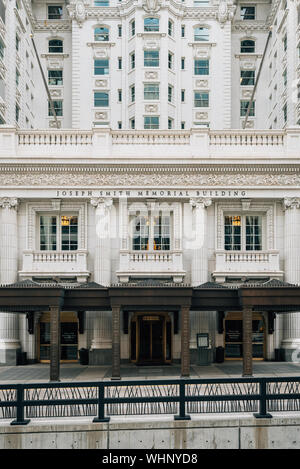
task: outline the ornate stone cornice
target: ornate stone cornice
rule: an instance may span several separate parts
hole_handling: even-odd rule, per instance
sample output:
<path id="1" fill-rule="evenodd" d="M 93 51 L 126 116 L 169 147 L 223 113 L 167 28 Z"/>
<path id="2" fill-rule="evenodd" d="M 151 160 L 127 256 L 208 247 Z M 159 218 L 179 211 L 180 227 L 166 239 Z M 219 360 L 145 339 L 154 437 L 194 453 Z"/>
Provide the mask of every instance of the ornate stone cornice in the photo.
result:
<path id="1" fill-rule="evenodd" d="M 17 198 L 3 197 L 1 198 L 0 199 L 0 207 L 3 208 L 13 209 L 17 210 L 19 202 L 19 201 Z"/>
<path id="2" fill-rule="evenodd" d="M 170 165 L 163 164 L 159 165 L 149 164 L 123 164 L 116 165 L 82 164 L 56 164 L 0 164 L 0 186 L 5 187 L 76 187 L 115 186 L 113 187 L 130 186 L 148 187 L 167 186 L 195 187 L 199 186 L 210 187 L 218 186 L 235 187 L 239 186 L 246 187 L 274 187 L 278 186 L 300 188 L 300 165 L 271 165 L 215 164 L 190 164 L 180 165 L 176 164 Z"/>

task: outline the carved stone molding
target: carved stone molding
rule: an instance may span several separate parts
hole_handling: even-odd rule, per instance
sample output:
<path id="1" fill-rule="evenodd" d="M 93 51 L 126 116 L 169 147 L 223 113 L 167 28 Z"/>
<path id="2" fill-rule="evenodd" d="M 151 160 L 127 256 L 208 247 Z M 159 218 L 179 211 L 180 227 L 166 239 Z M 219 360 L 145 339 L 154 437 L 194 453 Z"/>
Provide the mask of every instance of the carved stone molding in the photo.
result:
<path id="1" fill-rule="evenodd" d="M 19 201 L 17 198 L 3 197 L 1 198 L 0 199 L 0 207 L 3 208 L 13 209 L 17 210 L 19 202 Z"/>
<path id="2" fill-rule="evenodd" d="M 190 205 L 191 205 L 193 209 L 204 208 L 206 208 L 212 205 L 212 199 L 203 197 L 204 198 L 194 198 L 190 199 Z"/>
<path id="3" fill-rule="evenodd" d="M 98 197 L 100 198 L 94 198 L 90 199 L 90 202 L 93 207 L 97 209 L 98 208 L 101 206 L 106 209 L 110 209 L 112 207 L 113 203 L 113 199 L 111 198 L 104 198 Z"/>

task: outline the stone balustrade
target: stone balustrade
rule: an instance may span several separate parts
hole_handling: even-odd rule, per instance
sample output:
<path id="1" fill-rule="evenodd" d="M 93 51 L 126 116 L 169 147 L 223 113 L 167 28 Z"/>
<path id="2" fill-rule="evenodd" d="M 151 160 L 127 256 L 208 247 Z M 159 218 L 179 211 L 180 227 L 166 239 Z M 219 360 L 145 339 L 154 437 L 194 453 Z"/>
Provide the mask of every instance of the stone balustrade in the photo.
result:
<path id="1" fill-rule="evenodd" d="M 268 277 L 282 279 L 284 273 L 280 270 L 279 257 L 279 252 L 273 250 L 271 251 L 258 251 L 254 252 L 246 251 L 238 251 L 232 252 L 226 251 L 216 251 L 215 257 L 216 259 L 215 270 L 213 273 L 213 277 L 218 281 L 225 281 L 225 277 L 251 277 L 255 278 L 260 277 Z"/>
<path id="2" fill-rule="evenodd" d="M 246 130 L 211 130 L 206 128 L 186 130 L 128 130 L 113 131 L 108 128 L 94 128 L 90 130 L 18 130 L 4 126 L 0 130 L 0 158 L 18 157 L 22 158 L 37 157 L 41 160 L 45 158 L 81 158 L 102 159 L 117 158 L 122 159 L 130 157 L 140 161 L 147 158 L 170 159 L 220 159 L 220 158 L 229 160 L 244 157 L 248 160 L 290 158 L 300 157 L 300 127 L 287 129 L 283 131 L 269 130 L 260 131 Z"/>
<path id="3" fill-rule="evenodd" d="M 86 281 L 90 274 L 87 269 L 87 250 L 67 251 L 37 251 L 25 250 L 23 253 L 23 263 L 22 270 L 19 272 L 20 278 L 25 279 L 35 277 L 47 277 L 51 276 L 68 277 L 76 277 L 78 282 Z"/>

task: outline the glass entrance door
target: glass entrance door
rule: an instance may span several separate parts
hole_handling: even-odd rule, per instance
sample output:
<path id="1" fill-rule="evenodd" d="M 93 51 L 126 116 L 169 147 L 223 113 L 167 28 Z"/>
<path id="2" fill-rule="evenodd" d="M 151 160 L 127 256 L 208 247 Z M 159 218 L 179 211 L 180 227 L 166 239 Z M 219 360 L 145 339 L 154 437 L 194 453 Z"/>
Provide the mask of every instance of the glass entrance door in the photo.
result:
<path id="1" fill-rule="evenodd" d="M 152 364 L 171 363 L 172 345 L 171 321 L 168 315 L 150 313 L 146 314 L 138 313 L 132 318 L 130 331 L 131 335 L 130 341 L 131 349 L 131 360 L 139 364 Z"/>
<path id="2" fill-rule="evenodd" d="M 78 323 L 76 313 L 61 312 L 60 334 L 61 354 L 60 358 L 62 362 L 73 362 L 78 360 Z M 50 320 L 49 313 L 44 313 L 40 320 L 39 347 L 39 360 L 42 362 L 50 362 Z"/>
<path id="3" fill-rule="evenodd" d="M 139 319 L 139 361 L 163 361 L 163 318 L 159 316 L 141 316 Z"/>

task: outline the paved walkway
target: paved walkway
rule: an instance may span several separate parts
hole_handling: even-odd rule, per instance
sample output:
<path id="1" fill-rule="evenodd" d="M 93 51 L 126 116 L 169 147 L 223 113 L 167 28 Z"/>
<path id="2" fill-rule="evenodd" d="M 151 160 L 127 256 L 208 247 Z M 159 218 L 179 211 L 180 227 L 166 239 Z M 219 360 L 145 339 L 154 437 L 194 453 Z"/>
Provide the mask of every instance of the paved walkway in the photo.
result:
<path id="1" fill-rule="evenodd" d="M 35 365 L 15 366 L 0 366 L 0 384 L 39 382 L 49 382 L 49 364 L 33 364 Z M 180 365 L 158 366 L 137 366 L 133 364 L 121 365 L 121 376 L 123 380 L 144 379 L 153 379 L 176 378 L 180 378 Z M 86 366 L 78 364 L 61 364 L 61 381 L 69 382 L 109 380 L 111 375 L 111 370 L 110 366 Z M 237 362 L 226 362 L 222 364 L 212 364 L 208 366 L 191 366 L 191 378 L 225 378 L 233 377 L 237 378 L 242 376 L 242 361 Z M 254 362 L 253 367 L 253 376 L 261 377 L 300 376 L 300 363 L 278 362 Z"/>

